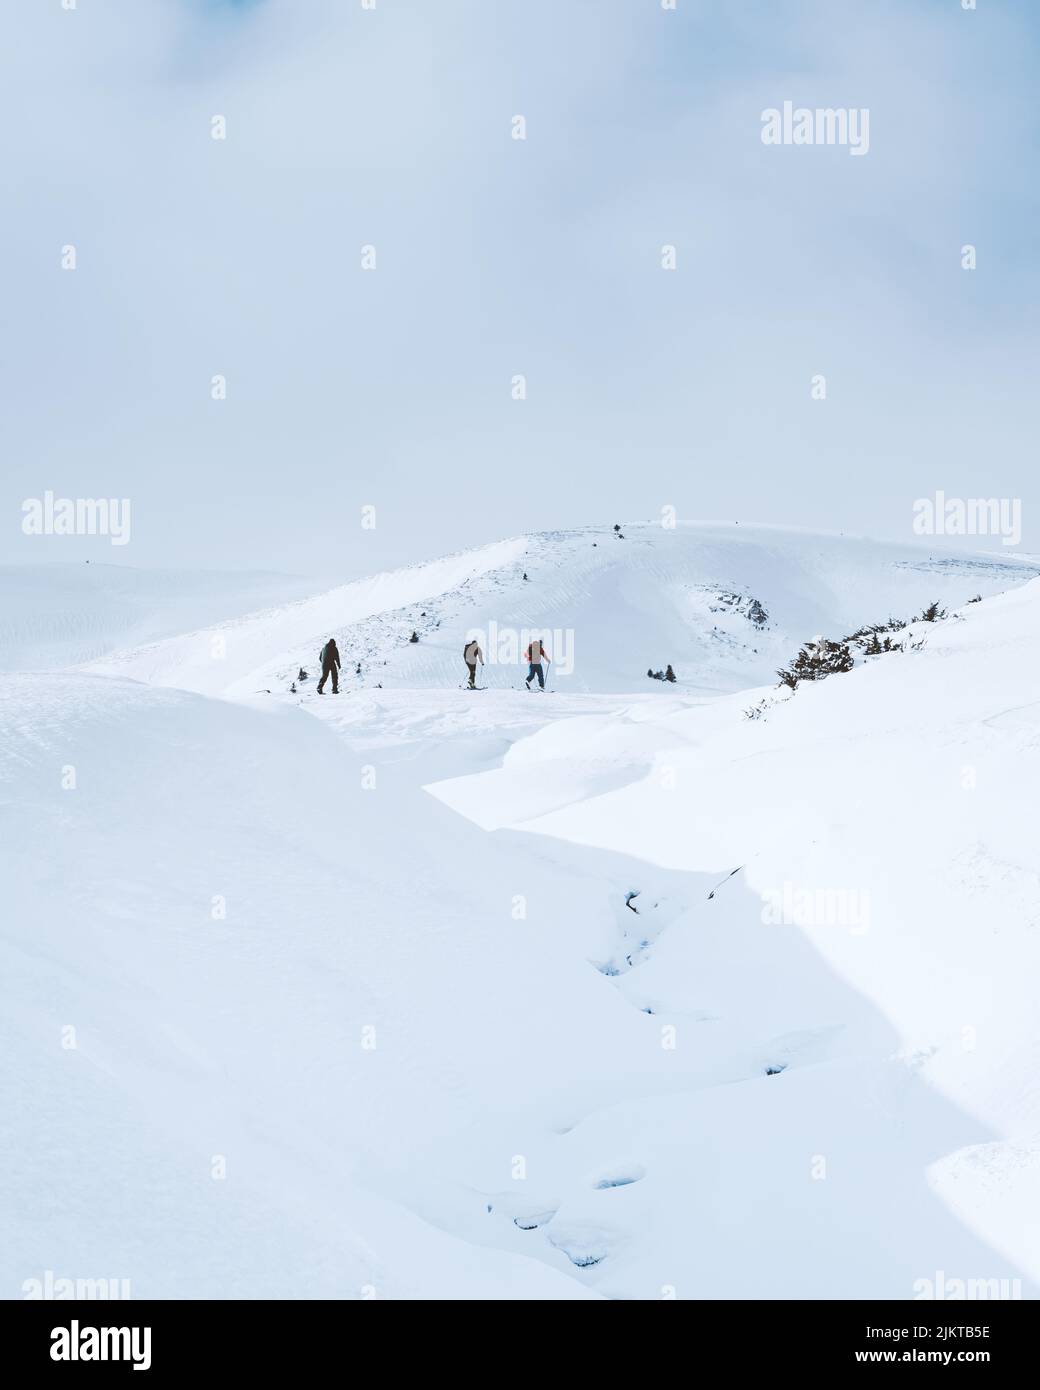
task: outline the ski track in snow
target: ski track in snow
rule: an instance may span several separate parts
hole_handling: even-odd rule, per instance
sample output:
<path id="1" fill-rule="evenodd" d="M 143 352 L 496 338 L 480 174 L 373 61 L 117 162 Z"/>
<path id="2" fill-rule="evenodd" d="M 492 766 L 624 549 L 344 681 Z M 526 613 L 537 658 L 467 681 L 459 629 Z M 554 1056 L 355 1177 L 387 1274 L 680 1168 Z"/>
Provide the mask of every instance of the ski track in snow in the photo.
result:
<path id="1" fill-rule="evenodd" d="M 965 762 L 986 768 L 981 804 L 991 808 L 1036 734 L 1011 635 L 1040 622 L 1034 584 L 929 631 L 926 652 L 891 655 L 748 721 L 742 711 L 805 637 L 1006 588 L 1034 572 L 1020 561 L 907 558 L 907 549 L 753 529 L 700 528 L 680 535 L 626 525 L 624 542 L 592 528 L 502 543 L 105 657 L 78 671 L 0 678 L 0 798 L 7 848 L 11 1009 L 6 1054 L 26 1059 L 4 1107 L 30 1117 L 16 1139 L 3 1198 L 19 1214 L 1 1274 L 9 1291 L 46 1267 L 76 1274 L 128 1272 L 138 1296 L 177 1296 L 488 1297 L 908 1297 L 922 1276 L 1037 1278 L 1037 1206 L 1024 1198 L 1037 1179 L 1040 1090 L 1023 1032 L 1028 991 L 979 992 L 971 909 L 934 892 L 937 876 L 1024 926 L 998 941 L 1003 983 L 1020 977 L 1035 917 L 1036 853 L 994 810 L 1000 850 L 971 834 L 957 802 L 941 832 L 920 827 L 918 872 L 901 821 L 877 826 L 885 775 L 912 762 L 923 814 L 939 815 Z M 518 689 L 518 672 L 488 664 L 486 691 L 458 691 L 465 629 L 576 627 L 576 674 L 545 694 Z M 871 929 L 763 924 L 761 892 L 787 877 L 808 885 L 871 884 Z M 316 696 L 315 650 L 335 631 L 344 657 L 340 694 Z M 960 676 L 950 716 L 938 715 L 953 663 L 979 662 L 1005 655 L 999 680 Z M 804 773 L 821 751 L 858 789 L 852 804 Z M 770 617 L 765 630 L 713 603 L 724 592 L 762 600 Z M 887 888 L 856 849 L 868 827 L 887 856 Z M 681 680 L 674 690 L 638 677 L 672 659 Z M 947 942 L 926 925 L 932 917 L 955 925 Z M 972 1052 L 957 1044 L 964 1026 L 983 1038 Z M 227 1157 L 228 1178 L 212 1180 L 214 1155 Z"/>

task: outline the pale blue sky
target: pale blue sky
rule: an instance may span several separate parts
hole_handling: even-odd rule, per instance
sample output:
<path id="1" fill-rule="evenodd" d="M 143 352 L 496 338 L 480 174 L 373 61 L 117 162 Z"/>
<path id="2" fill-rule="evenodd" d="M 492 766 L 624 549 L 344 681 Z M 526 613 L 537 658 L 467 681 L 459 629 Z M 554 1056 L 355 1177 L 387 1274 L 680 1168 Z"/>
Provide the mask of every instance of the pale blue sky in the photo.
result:
<path id="1" fill-rule="evenodd" d="M 370 13 L 356 0 L 81 0 L 73 13 L 43 1 L 4 8 L 1 93 L 6 173 L 0 193 L 3 388 L 0 559 L 269 568 L 344 576 L 531 529 L 654 517 L 669 503 L 686 519 L 738 518 L 911 539 L 912 500 L 931 493 L 1022 498 L 1024 548 L 1040 549 L 1033 519 L 1038 307 L 1036 82 L 1040 17 L 1028 2 L 937 0 L 683 0 L 669 13 L 655 0 L 379 0 Z M 132 543 L 23 537 L 20 503 L 45 491 L 131 498 Z M 763 146 L 760 111 L 783 104 L 870 108 L 870 151 Z M 228 400 L 210 400 L 212 374 L 228 377 Z M 828 400 L 810 400 L 812 374 L 826 374 Z M 960 247 L 978 246 L 978 270 L 960 269 Z M 678 270 L 660 270 L 662 244 L 677 246 Z M 364 243 L 377 246 L 378 270 L 359 269 Z M 59 269 L 64 244 L 77 245 L 77 271 Z M 227 117 L 227 141 L 209 139 L 213 114 Z M 360 507 L 377 506 L 376 531 L 360 530 Z M 511 400 L 513 374 L 527 375 L 528 400 Z M 528 140 L 509 138 L 513 115 L 526 116 Z"/>

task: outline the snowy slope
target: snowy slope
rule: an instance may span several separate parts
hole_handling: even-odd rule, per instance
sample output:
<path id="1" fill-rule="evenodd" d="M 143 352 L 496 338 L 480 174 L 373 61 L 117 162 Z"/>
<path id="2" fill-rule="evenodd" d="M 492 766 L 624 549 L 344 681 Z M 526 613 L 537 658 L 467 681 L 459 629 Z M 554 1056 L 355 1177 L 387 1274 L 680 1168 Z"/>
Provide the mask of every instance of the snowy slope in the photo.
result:
<path id="1" fill-rule="evenodd" d="M 793 1085 L 771 1155 L 782 1163 L 811 1152 L 831 1157 L 828 1183 L 885 1232 L 890 1259 L 899 1255 L 883 1207 L 899 1199 L 861 1165 L 904 1146 L 900 1183 L 919 1167 L 923 1183 L 991 1247 L 989 1257 L 957 1265 L 958 1278 L 1006 1277 L 1012 1264 L 1040 1281 L 1040 1034 L 1036 1022 L 1035 982 L 1040 968 L 1040 857 L 1027 808 L 1040 761 L 1040 581 L 961 610 L 945 622 L 914 629 L 922 648 L 885 656 L 856 671 L 800 688 L 757 721 L 746 720 L 747 696 L 692 709 L 680 703 L 550 726 L 510 749 L 501 770 L 432 787 L 441 798 L 484 826 L 511 827 L 628 859 L 633 889 L 664 882 L 722 883 L 714 900 L 689 889 L 672 908 L 664 931 L 636 954 L 619 984 L 628 998 L 678 1025 L 698 1052 L 716 1030 L 747 1013 L 749 1027 L 776 1012 L 803 1026 L 776 1058 L 791 1068 L 775 1086 Z M 803 995 L 806 977 L 777 942 L 792 936 L 812 947 L 820 971 L 828 966 L 886 1021 L 883 1029 L 858 1033 L 848 1018 Z M 694 1197 L 697 1209 L 735 1200 L 729 1161 Z M 598 753 L 607 743 L 627 768 L 624 787 L 598 788 Z M 803 1179 L 774 1194 L 809 1223 L 814 1200 Z M 742 1140 L 726 1133 L 724 1149 L 739 1166 Z M 660 1119 L 634 1117 L 656 1142 Z M 512 770 L 545 769 L 536 784 Z M 770 909 L 788 902 L 786 923 Z M 650 936 L 661 909 L 648 913 Z"/>
<path id="2" fill-rule="evenodd" d="M 330 635 L 380 615 L 448 593 L 465 592 L 476 581 L 513 565 L 524 549 L 523 541 L 507 541 L 346 584 L 288 605 L 283 604 L 132 651 L 118 653 L 89 667 L 97 673 L 120 675 L 209 694 L 250 694 L 272 682 L 272 663 L 285 674 L 281 685 L 284 689 L 302 662 L 314 667 L 316 655 Z"/>
<path id="3" fill-rule="evenodd" d="M 3 677 L 0 718 L 10 732 L 0 769 L 6 936 L 3 979 L 4 1244 L 1 1280 L 6 1297 L 47 1268 L 69 1277 L 130 1277 L 135 1296 L 359 1296 L 371 1285 L 379 1296 L 573 1297 L 584 1290 L 524 1255 L 482 1254 L 428 1226 L 398 1200 L 382 1201 L 366 1179 L 462 1130 L 501 1102 L 500 1088 L 518 1068 L 510 1047 L 479 1041 L 491 1018 L 522 1028 L 540 967 L 500 935 L 490 939 L 480 910 L 458 922 L 444 892 L 421 903 L 402 873 L 398 836 L 410 834 L 408 802 L 363 793 L 351 754 L 315 722 L 294 711 L 271 715 L 94 676 Z M 559 1011 L 569 982 L 560 976 L 543 1002 Z M 463 1009 L 453 1008 L 479 980 L 481 994 Z M 62 790 L 62 768 L 75 767 L 76 788 Z M 224 899 L 226 916 L 214 918 L 214 899 Z M 227 1177 L 211 1177 L 221 1157 Z"/>
<path id="4" fill-rule="evenodd" d="M 1037 864 L 1023 813 L 1037 744 L 1032 695 L 1040 584 L 967 606 L 944 624 L 915 627 L 925 646 L 886 656 L 745 718 L 773 671 L 806 637 L 1007 588 L 1031 577 L 1033 565 L 741 526 L 548 533 L 481 548 L 114 654 L 86 670 L 0 676 L 0 843 L 3 853 L 4 1113 L 17 1119 L 4 1137 L 0 1287 L 12 1296 L 41 1273 L 131 1278 L 135 1296 L 521 1297 L 911 1297 L 922 1278 L 1016 1279 L 1033 1296 L 1037 1269 L 1035 1027 L 1031 1016 Z M 544 697 L 514 689 L 516 668 L 487 667 L 483 694 L 458 691 L 461 637 L 491 621 L 574 631 L 575 672 Z M 364 667 L 338 700 L 286 686 L 331 630 Z M 844 920 L 764 923 L 763 902 L 782 889 L 843 893 Z M 677 666 L 678 688 L 645 680 L 648 662 Z M 740 608 L 754 596 L 770 615 L 764 632 Z"/>

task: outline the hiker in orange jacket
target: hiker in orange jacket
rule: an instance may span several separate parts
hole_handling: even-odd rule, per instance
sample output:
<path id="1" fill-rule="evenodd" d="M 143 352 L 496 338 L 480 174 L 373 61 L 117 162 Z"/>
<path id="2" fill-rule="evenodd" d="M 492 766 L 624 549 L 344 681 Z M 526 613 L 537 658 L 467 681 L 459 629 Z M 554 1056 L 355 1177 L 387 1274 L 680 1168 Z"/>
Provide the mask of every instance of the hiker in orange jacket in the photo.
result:
<path id="1" fill-rule="evenodd" d="M 537 676 L 539 683 L 540 689 L 544 690 L 545 682 L 543 663 L 549 664 L 551 659 L 543 645 L 540 638 L 533 638 L 524 654 L 524 659 L 529 663 L 529 673 L 525 681 L 527 688 L 531 690 L 531 681 Z"/>

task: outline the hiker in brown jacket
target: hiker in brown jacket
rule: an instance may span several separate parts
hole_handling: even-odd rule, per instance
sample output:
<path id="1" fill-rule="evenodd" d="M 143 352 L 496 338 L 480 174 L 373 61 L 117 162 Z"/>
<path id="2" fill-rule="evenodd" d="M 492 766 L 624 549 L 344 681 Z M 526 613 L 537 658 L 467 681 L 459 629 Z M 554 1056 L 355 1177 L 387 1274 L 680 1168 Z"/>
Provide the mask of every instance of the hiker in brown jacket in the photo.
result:
<path id="1" fill-rule="evenodd" d="M 323 694 L 326 681 L 331 675 L 332 683 L 332 693 L 338 693 L 338 686 L 339 670 L 341 665 L 339 652 L 334 638 L 330 638 L 320 653 L 322 673 L 317 689 L 318 694 Z"/>

